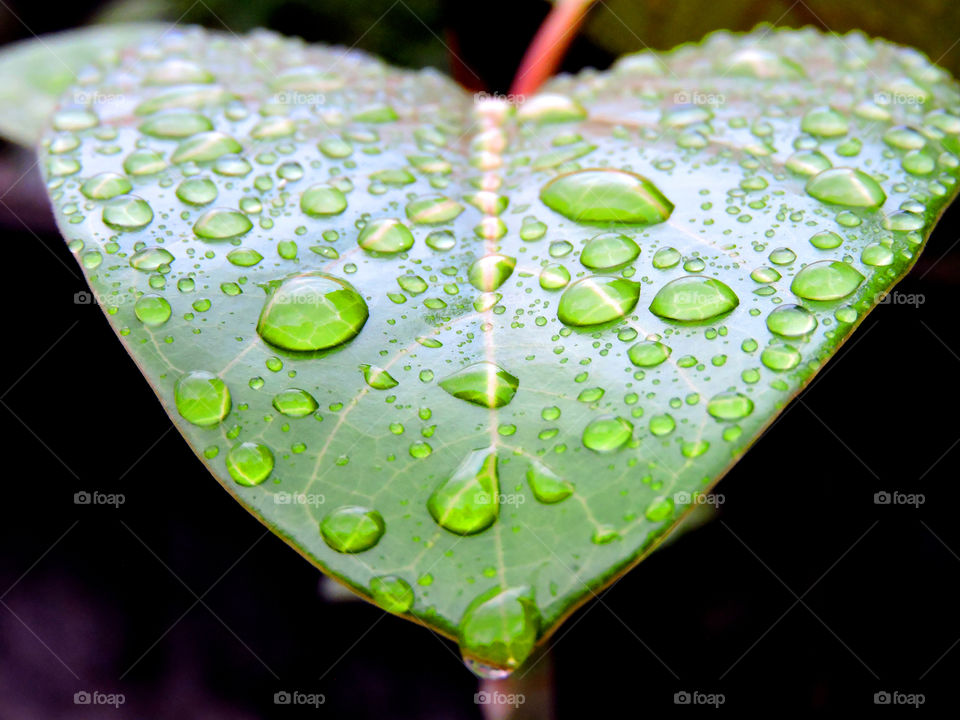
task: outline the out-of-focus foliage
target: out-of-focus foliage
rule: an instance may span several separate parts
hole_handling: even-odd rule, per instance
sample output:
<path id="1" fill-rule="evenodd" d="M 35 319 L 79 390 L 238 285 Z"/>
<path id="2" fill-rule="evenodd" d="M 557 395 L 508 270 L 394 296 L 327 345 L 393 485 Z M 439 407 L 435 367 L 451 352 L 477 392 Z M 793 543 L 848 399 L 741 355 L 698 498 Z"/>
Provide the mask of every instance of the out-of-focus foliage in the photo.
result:
<path id="1" fill-rule="evenodd" d="M 798 27 L 809 25 L 842 34 L 854 29 L 920 49 L 936 63 L 952 71 L 954 75 L 960 74 L 960 3 L 956 0 L 876 0 L 857 2 L 828 0 L 739 0 L 718 2 L 714 0 L 605 0 L 592 10 L 582 31 L 589 40 L 616 55 L 649 47 L 656 50 L 666 50 L 684 42 L 696 41 L 711 31 L 722 28 L 738 31 L 747 31 L 763 21 L 780 26 Z"/>

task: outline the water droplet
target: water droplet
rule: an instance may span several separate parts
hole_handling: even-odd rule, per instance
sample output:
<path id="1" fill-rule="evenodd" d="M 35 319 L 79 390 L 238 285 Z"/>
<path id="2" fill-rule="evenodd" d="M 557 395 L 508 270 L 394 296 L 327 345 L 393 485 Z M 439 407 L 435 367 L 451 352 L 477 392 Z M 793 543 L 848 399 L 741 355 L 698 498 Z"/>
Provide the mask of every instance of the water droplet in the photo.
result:
<path id="1" fill-rule="evenodd" d="M 139 128 L 140 132 L 146 135 L 163 139 L 182 139 L 199 133 L 213 130 L 213 124 L 206 116 L 189 111 L 175 110 L 166 113 L 160 114 L 141 124 Z"/>
<path id="2" fill-rule="evenodd" d="M 879 243 L 871 243 L 863 248 L 861 255 L 861 261 L 866 265 L 878 267 L 892 265 L 894 258 L 894 252 L 888 247 Z"/>
<path id="3" fill-rule="evenodd" d="M 374 365 L 365 364 L 360 365 L 366 383 L 372 388 L 378 390 L 383 390 L 392 388 L 398 385 L 398 381 L 384 369 Z"/>
<path id="4" fill-rule="evenodd" d="M 542 124 L 566 122 L 584 119 L 587 115 L 585 108 L 574 100 L 564 95 L 549 93 L 543 93 L 526 100 L 520 107 L 517 113 L 518 118 L 522 121 L 528 121 Z"/>
<path id="5" fill-rule="evenodd" d="M 601 324 L 622 318 L 636 307 L 640 292 L 640 283 L 623 278 L 603 276 L 582 278 L 569 286 L 562 295 L 558 307 L 558 317 L 565 325 L 584 326 Z"/>
<path id="6" fill-rule="evenodd" d="M 298 388 L 290 388 L 280 392 L 274 396 L 272 404 L 275 409 L 282 414 L 289 417 L 298 418 L 304 417 L 313 413 L 318 409 L 318 404 L 314 397 L 306 391 Z"/>
<path id="7" fill-rule="evenodd" d="M 809 195 L 823 202 L 853 207 L 876 208 L 885 202 L 886 196 L 879 184 L 871 177 L 859 170 L 848 168 L 833 168 L 824 171 L 811 178 L 804 188 Z"/>
<path id="8" fill-rule="evenodd" d="M 798 365 L 801 359 L 801 355 L 797 349 L 789 345 L 772 345 L 764 349 L 761 355 L 761 360 L 764 365 L 770 369 L 776 371 L 786 371 L 792 369 Z"/>
<path id="9" fill-rule="evenodd" d="M 655 296 L 650 306 L 650 312 L 662 318 L 682 322 L 692 322 L 709 320 L 728 312 L 739 306 L 739 299 L 731 289 L 719 280 L 694 276 L 686 276 L 667 283 Z"/>
<path id="10" fill-rule="evenodd" d="M 677 265 L 680 261 L 682 257 L 681 253 L 673 247 L 666 247 L 657 250 L 653 257 L 652 263 L 654 268 L 661 269 L 668 269 Z"/>
<path id="11" fill-rule="evenodd" d="M 145 294 L 136 300 L 134 307 L 134 311 L 137 318 L 146 325 L 151 326 L 158 326 L 163 324 L 170 318 L 172 310 L 168 301 L 161 296 L 154 294 Z"/>
<path id="12" fill-rule="evenodd" d="M 183 375 L 175 382 L 174 393 L 175 404 L 180 415 L 189 422 L 200 427 L 213 427 L 221 422 L 231 410 L 231 397 L 229 389 L 222 379 L 211 373 L 204 371 L 193 371 Z"/>
<path id="13" fill-rule="evenodd" d="M 344 506 L 336 509 L 325 516 L 320 524 L 320 531 L 323 539 L 330 548 L 341 553 L 358 553 L 369 549 L 376 545 L 385 532 L 385 523 L 380 513 L 375 510 L 360 506 Z"/>
<path id="14" fill-rule="evenodd" d="M 540 462 L 531 460 L 526 473 L 526 477 L 535 498 L 540 502 L 547 504 L 557 503 L 569 497 L 573 492 L 575 488 L 573 484 L 564 480 Z"/>
<path id="15" fill-rule="evenodd" d="M 178 164 L 189 162 L 206 162 L 215 160 L 224 155 L 240 153 L 243 149 L 239 142 L 233 138 L 221 132 L 211 131 L 195 135 L 181 142 L 171 156 L 171 162 Z"/>
<path id="16" fill-rule="evenodd" d="M 652 224 L 665 221 L 673 211 L 673 205 L 652 182 L 642 176 L 619 170 L 598 170 L 579 171 L 557 177 L 546 184 L 540 192 L 540 198 L 547 206 L 572 220 L 583 222 L 606 222 Z"/>
<path id="17" fill-rule="evenodd" d="M 633 426 L 629 421 L 619 416 L 606 415 L 595 419 L 587 425 L 583 432 L 582 441 L 585 447 L 599 453 L 604 453 L 616 451 L 626 444 L 632 436 Z"/>
<path id="18" fill-rule="evenodd" d="M 411 248 L 415 240 L 410 230 L 397 219 L 385 218 L 371 221 L 365 225 L 358 237 L 358 245 L 364 249 L 372 252 L 389 254 L 402 252 Z"/>
<path id="19" fill-rule="evenodd" d="M 102 218 L 104 223 L 115 230 L 124 231 L 132 231 L 141 229 L 150 223 L 154 216 L 151 207 L 144 199 L 134 195 L 119 195 L 108 201 L 103 207 Z"/>
<path id="20" fill-rule="evenodd" d="M 253 486 L 258 485 L 268 478 L 274 467 L 274 457 L 270 449 L 264 445 L 254 442 L 243 442 L 232 447 L 226 458 L 226 467 L 233 480 L 242 486 Z"/>
<path id="21" fill-rule="evenodd" d="M 830 231 L 823 231 L 813 235 L 810 239 L 810 243 L 815 247 L 822 250 L 833 249 L 840 246 L 844 240 L 837 233 Z"/>
<path id="22" fill-rule="evenodd" d="M 826 301 L 835 300 L 848 296 L 857 289 L 864 280 L 864 276 L 847 263 L 836 261 L 825 260 L 808 264 L 796 275 L 791 285 L 791 291 L 801 298 L 814 301 Z"/>
<path id="23" fill-rule="evenodd" d="M 488 408 L 497 408 L 505 406 L 513 399 L 519 384 L 519 379 L 492 362 L 483 361 L 465 367 L 441 381 L 439 386 L 453 396 L 471 403 Z"/>
<path id="24" fill-rule="evenodd" d="M 796 259 L 796 255 L 790 248 L 782 247 L 773 250 L 769 255 L 769 259 L 771 263 L 782 266 L 792 264 Z"/>
<path id="25" fill-rule="evenodd" d="M 468 606 L 460 623 L 459 638 L 461 649 L 465 656 L 474 656 L 483 660 L 485 664 L 513 670 L 522 665 L 534 649 L 539 631 L 540 615 L 527 587 L 515 587 L 507 589 L 494 588 L 480 595 Z"/>
<path id="26" fill-rule="evenodd" d="M 672 350 L 666 345 L 657 341 L 645 341 L 634 344 L 628 351 L 628 357 L 633 364 L 639 367 L 654 367 L 664 362 L 670 357 Z"/>
<path id="27" fill-rule="evenodd" d="M 563 265 L 557 264 L 552 264 L 544 267 L 541 272 L 539 280 L 540 286 L 546 290 L 556 290 L 565 288 L 570 281 L 570 273 Z"/>
<path id="28" fill-rule="evenodd" d="M 263 260 L 263 256 L 257 251 L 251 248 L 237 248 L 227 253 L 227 258 L 230 263 L 239 267 L 250 267 L 254 266 Z"/>
<path id="29" fill-rule="evenodd" d="M 383 609 L 394 614 L 401 614 L 409 611 L 415 601 L 415 596 L 412 587 L 403 579 L 394 575 L 385 575 L 372 578 L 370 585 L 370 589 L 373 600 Z"/>
<path id="30" fill-rule="evenodd" d="M 483 531 L 496 521 L 499 509 L 499 481 L 497 467 L 497 456 L 495 448 L 484 448 L 471 451 L 458 466 L 450 477 L 438 486 L 429 497 L 427 507 L 431 515 L 438 525 L 451 532 L 462 535 L 470 535 Z"/>
<path id="31" fill-rule="evenodd" d="M 491 254 L 474 261 L 468 270 L 468 278 L 470 282 L 476 289 L 486 292 L 490 292 L 499 288 L 513 273 L 516 263 L 516 258 L 498 254 Z"/>
<path id="32" fill-rule="evenodd" d="M 410 221 L 416 224 L 441 224 L 452 221 L 464 211 L 464 206 L 458 202 L 441 195 L 432 195 L 414 199 L 406 205 L 405 212 Z"/>
<path id="33" fill-rule="evenodd" d="M 824 106 L 810 109 L 804 116 L 801 123 L 801 130 L 815 136 L 830 138 L 846 135 L 849 130 L 849 124 L 846 118 L 838 111 L 828 106 Z"/>
<path id="34" fill-rule="evenodd" d="M 321 217 L 340 214 L 347 208 L 347 200 L 344 194 L 338 189 L 328 185 L 318 184 L 307 189 L 301 196 L 300 207 L 305 214 L 311 217 Z"/>
<path id="35" fill-rule="evenodd" d="M 714 418 L 725 421 L 735 421 L 745 418 L 753 412 L 754 404 L 750 398 L 740 393 L 734 392 L 724 392 L 716 395 L 708 402 L 707 411 Z"/>
<path id="36" fill-rule="evenodd" d="M 99 200 L 110 199 L 128 193 L 132 188 L 130 181 L 125 177 L 116 173 L 104 172 L 87 179 L 81 186 L 81 191 L 87 198 Z"/>
<path id="37" fill-rule="evenodd" d="M 197 236 L 206 239 L 216 240 L 227 239 L 242 236 L 251 230 L 253 225 L 249 218 L 241 212 L 228 208 L 213 208 L 200 217 L 194 225 L 194 231 Z"/>
<path id="38" fill-rule="evenodd" d="M 787 303 L 776 308 L 766 317 L 766 325 L 771 332 L 782 337 L 795 338 L 806 336 L 815 330 L 818 324 L 816 317 L 804 307 Z"/>
<path id="39" fill-rule="evenodd" d="M 358 334 L 368 318 L 367 306 L 361 295 L 345 281 L 327 274 L 317 272 L 293 276 L 283 281 L 269 297 L 260 315 L 257 330 L 262 338 L 275 346 L 294 351 L 312 351 L 334 347 L 348 341 Z"/>
<path id="40" fill-rule="evenodd" d="M 175 260 L 174 256 L 170 252 L 163 248 L 157 247 L 146 247 L 134 254 L 129 260 L 129 264 L 136 269 L 145 272 L 151 272 L 168 265 Z"/>
<path id="41" fill-rule="evenodd" d="M 581 253 L 580 259 L 582 264 L 588 268 L 602 270 L 617 267 L 633 261 L 640 253 L 640 248 L 630 237 L 616 232 L 600 233 L 587 241 Z"/>

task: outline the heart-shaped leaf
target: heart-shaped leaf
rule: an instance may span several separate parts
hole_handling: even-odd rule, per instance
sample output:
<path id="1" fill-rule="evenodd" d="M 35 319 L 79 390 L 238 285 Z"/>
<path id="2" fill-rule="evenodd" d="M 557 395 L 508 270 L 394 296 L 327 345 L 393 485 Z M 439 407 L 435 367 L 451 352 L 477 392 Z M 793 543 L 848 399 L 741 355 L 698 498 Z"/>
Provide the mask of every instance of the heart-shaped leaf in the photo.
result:
<path id="1" fill-rule="evenodd" d="M 956 191 L 960 128 L 957 85 L 919 54 L 857 35 L 827 36 L 811 30 L 721 34 L 663 56 L 646 53 L 623 58 L 611 71 L 560 79 L 516 109 L 501 99 L 470 97 L 437 73 L 394 70 L 358 53 L 313 47 L 263 32 L 238 40 L 187 30 L 128 52 L 93 88 L 115 100 L 98 108 L 62 107 L 41 149 L 58 222 L 119 336 L 204 464 L 243 505 L 322 570 L 381 605 L 457 639 L 469 660 L 512 669 L 577 606 L 641 559 L 714 484 L 914 262 L 936 219 Z M 169 478 L 168 486 L 184 493 L 201 478 Z"/>

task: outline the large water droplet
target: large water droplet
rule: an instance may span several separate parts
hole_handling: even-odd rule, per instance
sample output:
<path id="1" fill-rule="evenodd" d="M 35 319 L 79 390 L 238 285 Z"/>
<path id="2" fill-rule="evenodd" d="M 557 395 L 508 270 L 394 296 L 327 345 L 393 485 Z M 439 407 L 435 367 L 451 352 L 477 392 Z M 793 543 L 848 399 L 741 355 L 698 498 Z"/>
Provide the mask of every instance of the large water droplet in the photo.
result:
<path id="1" fill-rule="evenodd" d="M 150 223 L 154 217 L 153 212 L 149 204 L 141 198 L 133 195 L 119 195 L 108 201 L 103 207 L 102 218 L 104 223 L 115 230 L 126 231 L 133 231 L 144 227 Z"/>
<path id="2" fill-rule="evenodd" d="M 318 272 L 294 276 L 283 281 L 269 297 L 260 315 L 257 330 L 262 338 L 273 345 L 292 351 L 311 351 L 335 347 L 355 337 L 368 319 L 368 308 L 361 295 L 345 281 L 330 275 Z"/>
<path id="3" fill-rule="evenodd" d="M 718 420 L 733 421 L 742 419 L 753 413 L 754 403 L 750 398 L 740 393 L 734 392 L 724 392 L 716 395 L 708 402 L 707 410 L 710 415 Z"/>
<path id="4" fill-rule="evenodd" d="M 395 575 L 385 575 L 372 578 L 370 585 L 370 589 L 373 600 L 383 609 L 394 614 L 401 614 L 407 612 L 413 605 L 415 601 L 414 591 L 405 580 Z"/>
<path id="5" fill-rule="evenodd" d="M 390 254 L 406 251 L 413 246 L 414 238 L 410 230 L 397 219 L 389 218 L 384 218 L 371 221 L 365 225 L 358 237 L 358 245 L 364 249 L 372 252 Z"/>
<path id="6" fill-rule="evenodd" d="M 244 442 L 233 446 L 226 457 L 226 467 L 233 480 L 241 485 L 248 486 L 258 485 L 268 478 L 274 467 L 274 457 L 270 449 L 262 444 L 254 442 Z"/>
<path id="7" fill-rule="evenodd" d="M 110 199 L 129 192 L 132 188 L 130 181 L 125 177 L 116 173 L 104 172 L 90 178 L 81 185 L 81 191 L 87 198 L 99 200 Z"/>
<path id="8" fill-rule="evenodd" d="M 732 310 L 739 305 L 739 299 L 729 287 L 717 279 L 692 276 L 687 276 L 673 280 L 660 289 L 650 305 L 650 311 L 662 318 L 682 322 L 693 322 L 709 320 Z"/>
<path id="9" fill-rule="evenodd" d="M 849 124 L 845 116 L 838 111 L 828 106 L 824 106 L 811 109 L 804 116 L 801 123 L 801 129 L 812 135 L 831 138 L 845 135 L 849 129 Z"/>
<path id="10" fill-rule="evenodd" d="M 459 639 L 462 652 L 467 656 L 472 655 L 482 659 L 484 663 L 514 670 L 521 665 L 534 649 L 539 631 L 540 614 L 531 596 L 531 591 L 527 586 L 504 589 L 495 588 L 482 594 L 469 605 L 460 623 Z"/>
<path id="11" fill-rule="evenodd" d="M 885 202 L 886 196 L 879 184 L 871 177 L 859 170 L 848 168 L 833 168 L 824 171 L 811 178 L 805 186 L 806 192 L 822 202 L 854 207 L 877 208 Z"/>
<path id="12" fill-rule="evenodd" d="M 197 236 L 206 239 L 215 240 L 228 239 L 244 235 L 252 229 L 253 225 L 249 218 L 244 213 L 228 208 L 213 208 L 200 217 L 194 225 L 194 231 Z"/>
<path id="13" fill-rule="evenodd" d="M 617 267 L 633 261 L 640 253 L 640 247 L 628 236 L 614 232 L 600 234 L 588 240 L 581 253 L 580 258 L 582 264 L 588 268 L 602 270 Z"/>
<path id="14" fill-rule="evenodd" d="M 497 469 L 497 456 L 495 448 L 484 448 L 471 451 L 455 470 L 452 475 L 435 489 L 428 499 L 427 508 L 437 524 L 451 532 L 462 535 L 470 535 L 483 531 L 496 521 L 499 509 L 499 481 Z"/>
<path id="15" fill-rule="evenodd" d="M 498 254 L 491 254 L 480 258 L 471 265 L 468 272 L 468 278 L 471 284 L 480 291 L 490 292 L 499 288 L 512 274 L 516 264 L 516 258 Z"/>
<path id="16" fill-rule="evenodd" d="M 618 416 L 607 415 L 595 419 L 588 424 L 583 432 L 582 441 L 585 447 L 599 453 L 604 453 L 616 451 L 628 442 L 632 436 L 633 426 L 628 420 Z"/>
<path id="17" fill-rule="evenodd" d="M 795 338 L 802 337 L 814 331 L 818 324 L 816 317 L 808 310 L 798 305 L 789 304 L 779 306 L 767 316 L 766 323 L 769 330 L 773 333 L 782 337 Z"/>
<path id="18" fill-rule="evenodd" d="M 519 384 L 519 379 L 492 362 L 483 361 L 463 368 L 440 382 L 440 387 L 453 396 L 480 406 L 490 408 L 497 408 L 505 406 L 513 399 Z"/>
<path id="19" fill-rule="evenodd" d="M 660 364 L 669 358 L 672 352 L 671 348 L 660 342 L 654 341 L 645 341 L 637 343 L 629 348 L 628 353 L 628 357 L 633 364 L 639 367 L 654 367 Z"/>
<path id="20" fill-rule="evenodd" d="M 406 205 L 405 212 L 410 221 L 416 224 L 441 224 L 452 221 L 464 211 L 464 206 L 458 202 L 441 195 L 431 195 L 414 199 Z"/>
<path id="21" fill-rule="evenodd" d="M 579 171 L 557 177 L 546 184 L 540 192 L 540 198 L 549 207 L 570 219 L 583 222 L 652 224 L 666 221 L 675 207 L 651 181 L 639 175 L 625 171 L 596 169 Z"/>
<path id="22" fill-rule="evenodd" d="M 176 381 L 174 391 L 175 404 L 180 415 L 192 424 L 202 427 L 212 427 L 221 422 L 231 409 L 231 397 L 229 389 L 225 382 L 214 374 L 204 371 L 193 371 L 183 375 Z"/>
<path id="23" fill-rule="evenodd" d="M 392 388 L 398 385 L 398 381 L 386 370 L 377 366 L 368 364 L 361 364 L 360 367 L 365 381 L 372 389 L 383 390 Z"/>
<path id="24" fill-rule="evenodd" d="M 538 461 L 534 460 L 528 466 L 526 477 L 535 498 L 540 502 L 547 504 L 557 503 L 569 497 L 575 489 L 574 485 L 558 476 L 554 472 Z"/>
<path id="25" fill-rule="evenodd" d="M 314 397 L 306 391 L 298 388 L 289 388 L 278 393 L 273 399 L 272 404 L 275 409 L 282 414 L 289 417 L 300 418 L 308 415 L 314 412 L 318 409 L 318 404 Z"/>
<path id="26" fill-rule="evenodd" d="M 330 548 L 341 553 L 358 553 L 369 549 L 376 545 L 385 532 L 386 526 L 380 513 L 375 510 L 359 506 L 343 506 L 327 514 L 320 523 L 320 531 L 323 539 Z"/>
<path id="27" fill-rule="evenodd" d="M 808 264 L 796 275 L 791 285 L 792 292 L 804 299 L 815 301 L 823 301 L 836 300 L 847 296 L 856 290 L 865 279 L 863 275 L 846 262 L 825 260 Z"/>
<path id="28" fill-rule="evenodd" d="M 301 210 L 310 217 L 323 217 L 342 213 L 347 208 L 347 198 L 340 190 L 329 185 L 319 184 L 309 188 L 302 194 L 300 204 Z"/>
<path id="29" fill-rule="evenodd" d="M 558 317 L 565 325 L 584 326 L 601 324 L 622 318 L 634 309 L 639 298 L 641 284 L 624 278 L 604 276 L 596 276 L 584 278 L 572 284 L 563 292 L 558 307 Z"/>

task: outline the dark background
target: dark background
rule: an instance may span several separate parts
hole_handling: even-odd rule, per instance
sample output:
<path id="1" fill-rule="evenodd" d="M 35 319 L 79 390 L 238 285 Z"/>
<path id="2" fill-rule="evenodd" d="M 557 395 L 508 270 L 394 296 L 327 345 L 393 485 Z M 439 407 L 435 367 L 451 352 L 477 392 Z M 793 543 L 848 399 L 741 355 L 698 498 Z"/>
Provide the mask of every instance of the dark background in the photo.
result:
<path id="1" fill-rule="evenodd" d="M 53 225 L 38 177 L 27 152 L 4 146 L 0 152 L 0 182 L 5 306 L 0 418 L 3 517 L 0 527 L 0 719 L 185 718 L 236 719 L 277 717 L 478 718 L 475 678 L 459 663 L 454 645 L 362 602 L 337 601 L 320 574 L 231 500 L 193 457 L 96 307 L 72 304 L 85 282 Z M 925 709 L 958 707 L 960 527 L 956 521 L 960 428 L 960 322 L 960 204 L 946 214 L 900 293 L 922 295 L 923 305 L 883 305 L 717 489 L 726 499 L 718 518 L 660 551 L 569 620 L 552 640 L 558 718 L 580 718 L 618 707 L 631 714 L 712 710 L 674 705 L 677 690 L 724 693 L 726 711 L 808 709 L 875 711 L 874 692 L 924 693 Z M 2 0 L 0 38 L 3 42 L 86 23 L 97 15 L 175 18 L 188 8 L 187 19 L 239 31 L 258 23 L 320 41 L 353 44 L 380 17 L 358 46 L 407 65 L 437 64 L 472 85 L 502 92 L 547 7 L 543 2 L 430 3 L 347 2 L 147 3 L 102 7 L 84 1 L 62 6 Z M 960 62 L 960 22 L 944 28 L 954 4 L 921 1 L 883 15 L 883 2 L 827 20 L 823 3 L 728 3 L 728 17 L 711 4 L 720 24 L 743 29 L 762 19 L 842 30 L 857 24 L 920 47 L 954 72 Z M 695 1 L 673 3 L 692 18 L 687 22 L 662 2 L 647 2 L 614 36 L 610 17 L 590 20 L 564 67 L 606 66 L 621 49 L 696 39 L 705 29 Z M 324 693 L 327 704 L 316 710 L 289 710 L 272 703 L 279 690 Z M 73 705 L 76 690 L 124 693 L 127 703 L 119 710 Z M 120 509 L 74 505 L 76 490 L 123 493 Z M 924 493 L 921 508 L 875 505 L 879 490 Z"/>

